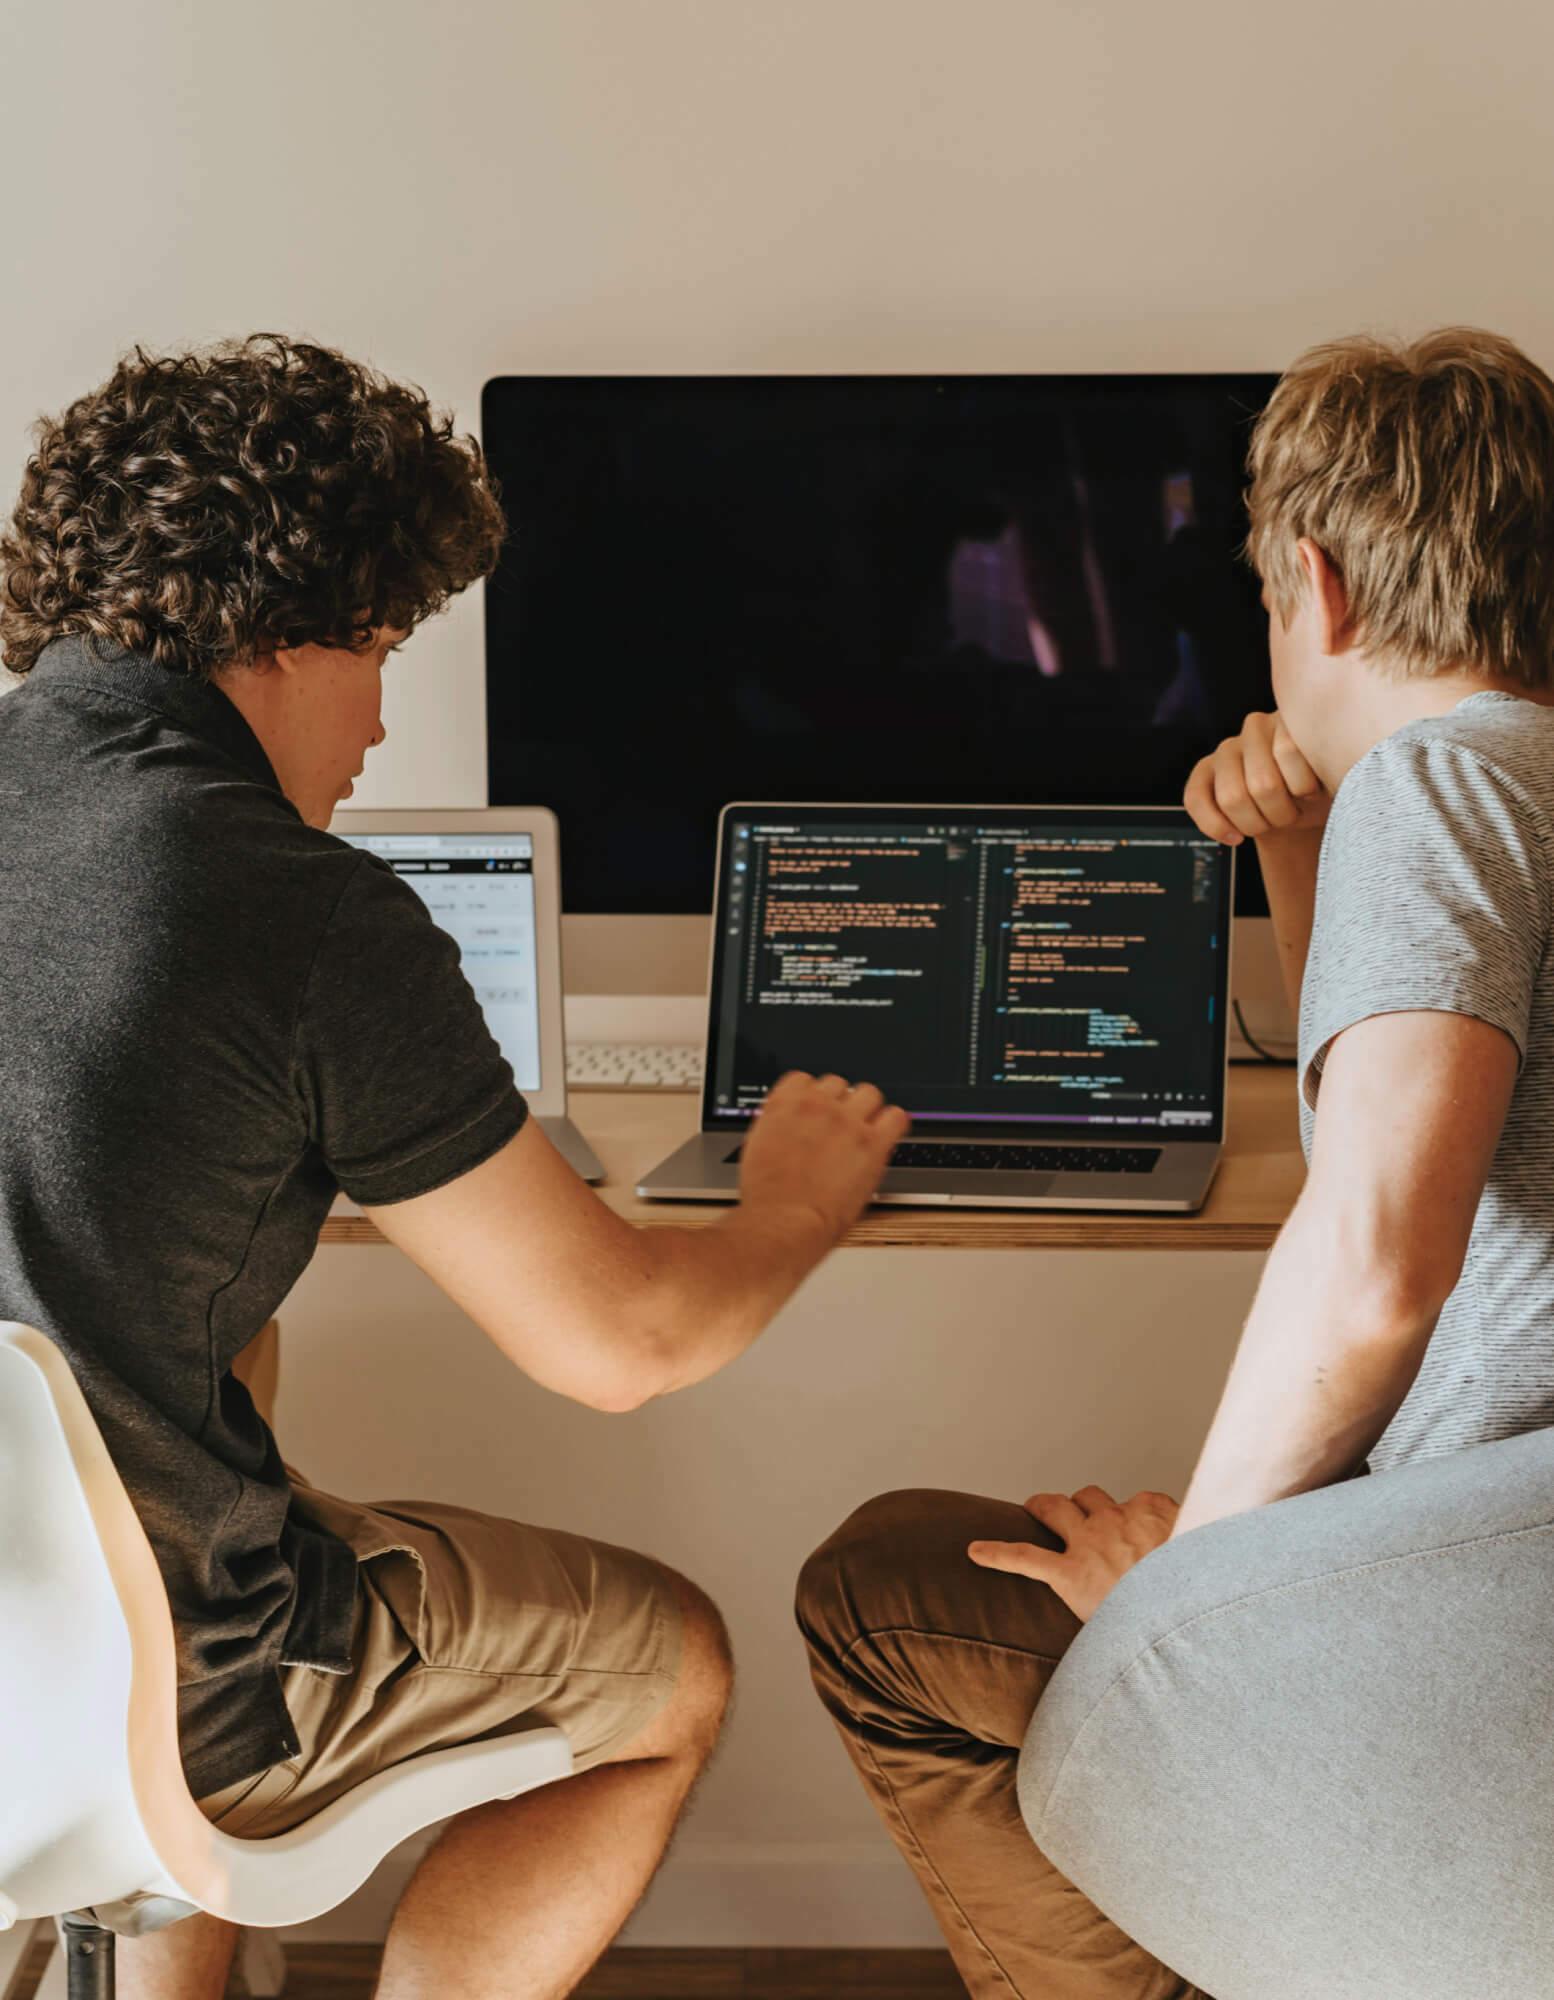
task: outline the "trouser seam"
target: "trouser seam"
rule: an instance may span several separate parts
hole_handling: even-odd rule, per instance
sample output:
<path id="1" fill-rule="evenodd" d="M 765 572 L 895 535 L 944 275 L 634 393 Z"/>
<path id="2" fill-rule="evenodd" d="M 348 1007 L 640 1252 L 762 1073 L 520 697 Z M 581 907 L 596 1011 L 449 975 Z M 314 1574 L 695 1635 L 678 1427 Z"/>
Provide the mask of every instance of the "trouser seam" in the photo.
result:
<path id="1" fill-rule="evenodd" d="M 843 1697 L 856 1730 L 855 1738 L 909 1836 L 914 1849 L 977 1946 L 1012 1994 L 1018 1995 L 1019 1989 L 972 1921 L 934 1861 L 923 1846 L 888 1774 L 881 1766 L 863 1732 L 865 1724 L 853 1701 L 847 1678 L 843 1679 Z M 1057 1659 L 1025 1648 L 920 1628 L 895 1625 L 857 1634 L 837 1660 L 845 1676 L 854 1652 L 865 1643 L 889 1636 L 919 1637 L 941 1643 L 977 1647 L 985 1651 L 1010 1654 L 1056 1667 Z"/>
<path id="2" fill-rule="evenodd" d="M 900 1625 L 873 1629 L 858 1634 L 839 1657 L 839 1663 L 845 1668 L 853 1653 L 864 1643 L 887 1637 L 905 1636 L 926 1638 L 941 1644 L 977 1647 L 987 1651 L 1012 1654 L 1056 1668 L 1060 1663 L 1062 1655 L 1048 1655 L 1032 1649 L 993 1640 L 941 1632 L 933 1629 Z"/>

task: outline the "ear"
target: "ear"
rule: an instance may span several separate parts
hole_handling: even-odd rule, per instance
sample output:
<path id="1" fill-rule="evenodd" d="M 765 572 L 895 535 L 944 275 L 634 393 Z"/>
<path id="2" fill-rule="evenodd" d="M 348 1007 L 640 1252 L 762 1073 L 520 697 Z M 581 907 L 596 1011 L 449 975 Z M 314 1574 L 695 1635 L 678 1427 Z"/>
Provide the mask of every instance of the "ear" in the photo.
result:
<path id="1" fill-rule="evenodd" d="M 1322 549 L 1308 537 L 1297 542 L 1297 555 L 1302 567 L 1316 622 L 1316 636 L 1320 652 L 1330 657 L 1342 654 L 1357 644 L 1358 636 L 1351 616 L 1347 592 L 1341 574 Z"/>
<path id="2" fill-rule="evenodd" d="M 342 649 L 332 649 L 315 642 L 306 642 L 294 647 L 275 647 L 268 657 L 270 666 L 295 687 L 311 690 L 321 686 L 324 680 L 323 668 L 338 667 L 345 655 Z"/>

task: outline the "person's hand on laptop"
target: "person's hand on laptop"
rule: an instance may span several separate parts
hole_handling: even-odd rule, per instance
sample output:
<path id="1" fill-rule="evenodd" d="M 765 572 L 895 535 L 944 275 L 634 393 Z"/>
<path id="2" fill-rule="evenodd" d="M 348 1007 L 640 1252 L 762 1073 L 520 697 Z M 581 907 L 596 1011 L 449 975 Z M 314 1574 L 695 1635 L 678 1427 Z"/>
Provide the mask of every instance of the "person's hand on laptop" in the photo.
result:
<path id="1" fill-rule="evenodd" d="M 886 1102 L 878 1087 L 868 1083 L 850 1084 L 838 1075 L 813 1076 L 797 1071 L 784 1075 L 769 1092 L 755 1118 L 741 1158 L 741 1198 L 744 1206 L 809 1211 L 821 1219 L 834 1242 L 851 1226 L 880 1183 L 894 1148 L 909 1129 L 909 1114 Z"/>
<path id="2" fill-rule="evenodd" d="M 1179 1504 L 1164 1494 L 1145 1491 L 1120 1504 L 1106 1490 L 1092 1484 L 1071 1495 L 1039 1492 L 1024 1503 L 1027 1511 L 1065 1544 L 1057 1551 L 1031 1543 L 982 1541 L 970 1543 L 967 1554 L 979 1565 L 1048 1584 L 1081 1621 L 1086 1621 L 1123 1575 L 1171 1536 Z"/>
<path id="3" fill-rule="evenodd" d="M 1260 839 L 1288 831 L 1321 831 L 1332 800 L 1278 713 L 1255 712 L 1246 716 L 1241 733 L 1225 740 L 1195 766 L 1184 792 L 1184 805 L 1198 827 L 1217 841 L 1236 847 L 1247 837 Z"/>

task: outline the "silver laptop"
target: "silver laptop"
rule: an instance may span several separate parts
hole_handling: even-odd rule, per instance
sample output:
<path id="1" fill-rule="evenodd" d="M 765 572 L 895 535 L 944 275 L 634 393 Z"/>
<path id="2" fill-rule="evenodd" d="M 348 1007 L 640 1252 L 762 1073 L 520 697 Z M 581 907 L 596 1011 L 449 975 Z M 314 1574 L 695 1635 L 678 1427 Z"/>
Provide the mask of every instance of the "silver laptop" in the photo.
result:
<path id="1" fill-rule="evenodd" d="M 381 857 L 421 895 L 438 924 L 459 944 L 463 969 L 480 1002 L 486 1019 L 540 1125 L 576 1171 L 589 1181 L 603 1180 L 603 1166 L 567 1114 L 560 920 L 559 832 L 554 814 L 543 808 L 384 810 L 341 808 L 332 818 L 330 832 Z"/>
<path id="2" fill-rule="evenodd" d="M 892 1204 L 1190 1211 L 1202 1205 L 1222 1154 L 1233 855 L 1200 833 L 1180 808 L 966 807 L 742 804 L 726 807 L 720 823 L 702 1130 L 638 1184 L 642 1197 L 734 1200 L 744 1132 L 769 1088 L 789 1068 L 873 1081 L 914 1118 L 875 1199 Z"/>

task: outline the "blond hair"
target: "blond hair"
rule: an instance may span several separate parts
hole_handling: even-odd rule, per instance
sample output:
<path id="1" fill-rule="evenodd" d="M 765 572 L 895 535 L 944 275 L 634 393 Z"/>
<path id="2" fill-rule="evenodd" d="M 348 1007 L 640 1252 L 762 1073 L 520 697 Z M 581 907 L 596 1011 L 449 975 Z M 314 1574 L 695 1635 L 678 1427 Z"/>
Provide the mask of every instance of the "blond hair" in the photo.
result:
<path id="1" fill-rule="evenodd" d="M 1280 380 L 1254 431 L 1250 454 L 1248 553 L 1279 616 L 1287 623 L 1305 589 L 1296 544 L 1304 536 L 1316 543 L 1343 579 L 1358 634 L 1370 654 L 1399 673 L 1424 676 L 1463 667 L 1537 687 L 1554 680 L 1554 382 L 1508 339 L 1473 328 L 1446 328 L 1406 345 L 1363 335 L 1319 345 L 1301 357 Z"/>

